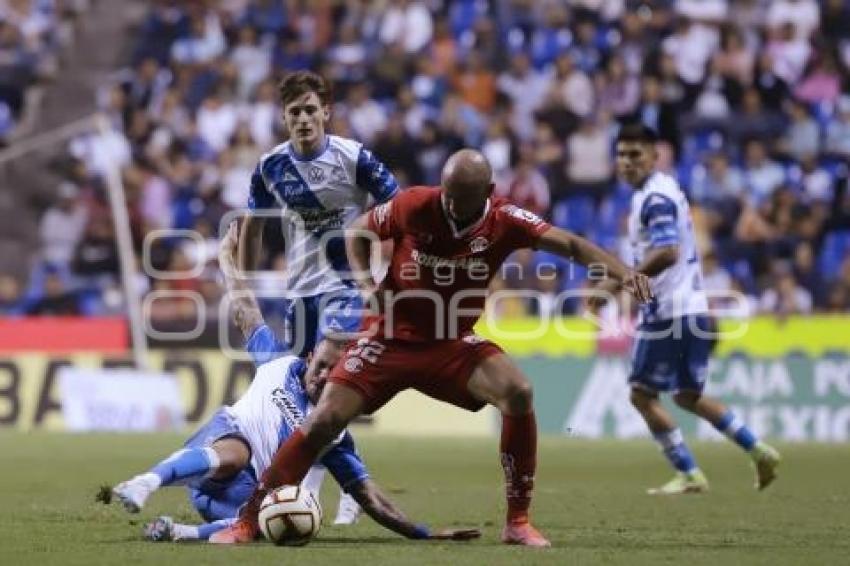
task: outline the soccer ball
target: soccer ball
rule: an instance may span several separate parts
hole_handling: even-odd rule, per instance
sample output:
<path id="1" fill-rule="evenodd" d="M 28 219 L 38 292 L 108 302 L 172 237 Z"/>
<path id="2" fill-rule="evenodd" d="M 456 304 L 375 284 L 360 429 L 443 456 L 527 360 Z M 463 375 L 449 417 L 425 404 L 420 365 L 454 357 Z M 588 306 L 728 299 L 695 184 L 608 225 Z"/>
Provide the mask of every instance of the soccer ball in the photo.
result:
<path id="1" fill-rule="evenodd" d="M 292 485 L 285 485 L 270 491 L 262 501 L 258 517 L 260 529 L 266 538 L 278 545 L 291 545 L 298 546 L 307 544 L 319 531 L 322 518 L 322 508 L 312 492 L 300 486 Z"/>

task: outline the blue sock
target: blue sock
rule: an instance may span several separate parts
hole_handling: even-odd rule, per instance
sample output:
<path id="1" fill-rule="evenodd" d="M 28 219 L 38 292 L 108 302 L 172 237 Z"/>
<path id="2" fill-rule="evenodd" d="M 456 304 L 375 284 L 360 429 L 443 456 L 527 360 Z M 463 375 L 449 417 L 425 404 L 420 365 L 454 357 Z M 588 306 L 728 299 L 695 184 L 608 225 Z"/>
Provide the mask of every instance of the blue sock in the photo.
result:
<path id="1" fill-rule="evenodd" d="M 224 519 L 202 524 L 198 526 L 198 538 L 201 540 L 208 540 L 212 534 L 230 526 L 235 522 L 236 518 L 231 518 L 229 519 Z"/>
<path id="2" fill-rule="evenodd" d="M 161 486 L 189 484 L 192 480 L 201 479 L 215 471 L 219 465 L 219 459 L 217 453 L 211 448 L 192 448 L 179 450 L 152 468 L 149 472 L 159 477 Z"/>
<path id="3" fill-rule="evenodd" d="M 687 473 L 693 471 L 697 467 L 694 459 L 689 449 L 685 443 L 680 429 L 675 428 L 669 431 L 660 433 L 654 433 L 654 437 L 660 445 L 665 456 L 674 468 L 679 471 Z"/>
<path id="4" fill-rule="evenodd" d="M 757 438 L 743 422 L 730 409 L 722 416 L 719 421 L 712 423 L 718 430 L 746 451 L 750 451 L 754 447 L 758 440 Z"/>

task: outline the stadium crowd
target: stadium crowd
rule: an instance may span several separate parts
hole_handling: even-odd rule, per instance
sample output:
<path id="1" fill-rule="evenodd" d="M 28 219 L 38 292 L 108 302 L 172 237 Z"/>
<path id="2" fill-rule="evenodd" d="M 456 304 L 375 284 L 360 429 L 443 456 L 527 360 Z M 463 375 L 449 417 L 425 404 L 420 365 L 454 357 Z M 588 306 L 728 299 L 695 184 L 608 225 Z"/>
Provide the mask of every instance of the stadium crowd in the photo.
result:
<path id="1" fill-rule="evenodd" d="M 72 41 L 75 21 L 89 9 L 89 0 L 0 0 L 0 147 L 6 146 L 9 137 L 20 122 L 26 106 L 27 92 L 31 87 L 51 81 L 59 70 L 62 49 Z"/>
<path id="2" fill-rule="evenodd" d="M 111 134 L 82 136 L 70 143 L 68 176 L 42 222 L 43 251 L 26 290 L 9 277 L 0 278 L 0 312 L 39 314 L 106 314 L 122 311 L 115 233 L 105 196 L 104 176 L 108 163 L 121 164 L 138 255 L 146 233 L 162 228 L 195 230 L 200 240 L 160 239 L 151 256 L 156 269 L 180 271 L 204 264 L 199 276 L 174 279 L 141 276 L 138 291 L 198 291 L 214 317 L 222 291 L 215 270 L 216 234 L 223 214 L 246 205 L 251 172 L 261 154 L 284 139 L 275 83 L 288 70 L 313 69 L 334 80 L 336 101 L 330 131 L 364 141 L 394 172 L 402 185 L 437 184 L 446 155 L 463 145 L 481 148 L 494 166 L 498 194 L 604 246 L 628 254 L 623 228 L 631 191 L 615 181 L 612 142 L 620 122 L 638 119 L 661 133 L 661 167 L 677 175 L 692 200 L 709 289 L 738 290 L 750 297 L 749 311 L 781 314 L 850 311 L 850 196 L 847 167 L 850 156 L 850 3 L 846 0 L 548 0 L 333 0 L 319 1 L 279 0 L 156 0 L 138 30 L 133 59 L 102 91 L 98 103 L 113 125 Z M 577 308 L 554 301 L 557 292 L 585 285 L 583 272 L 543 254 L 531 252 L 513 258 L 524 269 L 506 271 L 494 288 L 533 288 L 540 297 L 501 306 L 502 314 L 552 314 Z M 153 316 L 164 320 L 194 318 L 199 305 L 183 296 L 155 301 Z M 6 61 L 9 23 L 1 6 L 43 2 L 0 1 L 0 66 Z M 271 254 L 266 265 L 281 269 L 281 256 Z"/>

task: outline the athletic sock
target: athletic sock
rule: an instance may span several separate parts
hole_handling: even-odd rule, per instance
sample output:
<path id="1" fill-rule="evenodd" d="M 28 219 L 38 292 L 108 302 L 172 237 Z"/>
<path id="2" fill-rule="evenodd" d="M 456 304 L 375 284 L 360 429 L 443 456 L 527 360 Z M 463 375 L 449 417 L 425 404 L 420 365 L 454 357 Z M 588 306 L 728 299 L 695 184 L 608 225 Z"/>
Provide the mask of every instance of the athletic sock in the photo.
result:
<path id="1" fill-rule="evenodd" d="M 232 518 L 228 518 L 202 524 L 197 526 L 185 525 L 178 525 L 186 529 L 185 533 L 189 535 L 196 534 L 195 539 L 204 540 L 208 540 L 212 534 L 230 526 L 236 521 Z M 194 540 L 189 536 L 185 536 L 184 540 Z M 174 526 L 176 536 L 178 526 L 176 523 Z"/>
<path id="2" fill-rule="evenodd" d="M 155 488 L 162 486 L 177 485 L 189 483 L 193 480 L 203 479 L 212 475 L 218 469 L 220 462 L 218 455 L 211 447 L 179 450 L 152 468 L 146 476 L 155 475 L 159 483 Z"/>
<path id="3" fill-rule="evenodd" d="M 720 418 L 717 422 L 712 423 L 718 430 L 746 451 L 751 451 L 758 441 L 757 437 L 753 434 L 747 426 L 731 410 L 727 410 Z"/>
<path id="4" fill-rule="evenodd" d="M 313 465 L 310 469 L 301 483 L 302 486 L 312 493 L 318 498 L 320 493 L 322 484 L 327 470 L 323 465 Z"/>
<path id="5" fill-rule="evenodd" d="M 697 467 L 694 458 L 684 440 L 680 429 L 675 428 L 670 431 L 652 434 L 661 447 L 663 453 L 668 460 L 675 469 L 681 472 L 688 473 L 693 472 Z"/>
<path id="6" fill-rule="evenodd" d="M 537 432 L 536 422 L 534 412 L 523 415 L 503 415 L 500 448 L 500 455 L 506 481 L 507 517 L 507 522 L 527 522 L 533 487 L 536 466 Z"/>

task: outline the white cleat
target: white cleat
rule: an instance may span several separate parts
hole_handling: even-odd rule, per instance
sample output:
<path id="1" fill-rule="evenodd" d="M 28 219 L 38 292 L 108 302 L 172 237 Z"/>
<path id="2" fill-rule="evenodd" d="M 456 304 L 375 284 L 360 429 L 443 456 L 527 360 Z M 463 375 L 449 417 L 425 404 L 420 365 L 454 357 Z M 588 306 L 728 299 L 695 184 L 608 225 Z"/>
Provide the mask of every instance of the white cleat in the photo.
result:
<path id="1" fill-rule="evenodd" d="M 119 499 L 128 513 L 139 513 L 144 506 L 147 499 L 157 488 L 146 474 L 144 475 L 140 475 L 121 483 L 114 487 L 112 491 L 115 497 Z"/>
<path id="2" fill-rule="evenodd" d="M 336 517 L 334 521 L 334 525 L 352 525 L 356 523 L 359 517 L 362 512 L 361 508 L 351 495 L 343 492 L 340 498 L 339 505 Z"/>
<path id="3" fill-rule="evenodd" d="M 763 442 L 759 442 L 753 449 L 751 453 L 756 473 L 756 481 L 755 486 L 757 490 L 762 490 L 769 486 L 776 479 L 777 475 L 776 470 L 781 461 L 781 457 L 778 451 L 771 446 Z"/>

